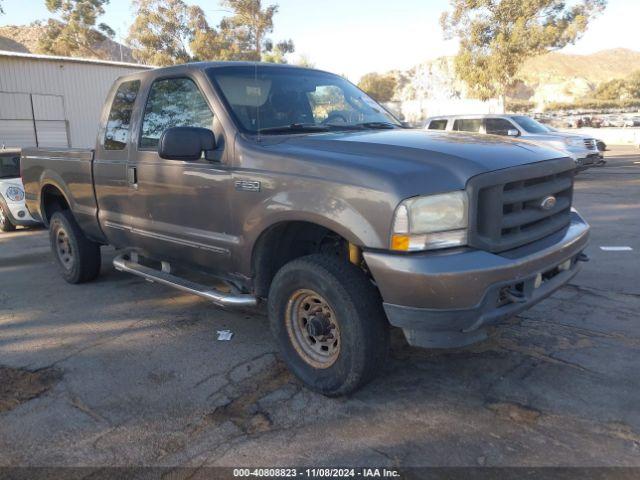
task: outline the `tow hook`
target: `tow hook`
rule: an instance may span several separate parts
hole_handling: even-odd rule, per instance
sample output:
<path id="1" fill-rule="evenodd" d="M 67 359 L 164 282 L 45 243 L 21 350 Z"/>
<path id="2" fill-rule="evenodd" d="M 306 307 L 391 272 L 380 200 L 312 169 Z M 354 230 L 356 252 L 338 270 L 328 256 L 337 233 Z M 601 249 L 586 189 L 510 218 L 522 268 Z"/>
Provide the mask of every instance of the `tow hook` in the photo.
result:
<path id="1" fill-rule="evenodd" d="M 590 260 L 589 256 L 587 255 L 583 252 L 581 252 L 576 258 L 577 261 L 582 262 L 589 262 Z"/>
<path id="2" fill-rule="evenodd" d="M 506 299 L 513 303 L 522 303 L 526 302 L 526 297 L 524 293 L 514 288 L 508 288 L 503 291 L 503 294 Z"/>

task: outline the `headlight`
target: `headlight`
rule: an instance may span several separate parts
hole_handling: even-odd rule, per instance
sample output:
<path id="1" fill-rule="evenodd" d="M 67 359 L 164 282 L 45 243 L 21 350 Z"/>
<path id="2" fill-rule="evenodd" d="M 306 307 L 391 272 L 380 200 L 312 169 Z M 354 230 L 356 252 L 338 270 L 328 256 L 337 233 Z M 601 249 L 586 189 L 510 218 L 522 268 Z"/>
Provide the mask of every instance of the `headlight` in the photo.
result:
<path id="1" fill-rule="evenodd" d="M 468 211 L 468 199 L 465 191 L 457 191 L 444 194 L 416 197 L 403 201 L 396 210 L 393 223 L 391 241 L 391 249 L 398 251 L 415 251 L 453 247 L 467 244 Z"/>
<path id="2" fill-rule="evenodd" d="M 16 186 L 11 186 L 7 188 L 6 193 L 6 197 L 10 200 L 14 202 L 16 202 L 24 200 L 25 196 L 24 195 L 24 191 L 20 188 Z"/>
<path id="3" fill-rule="evenodd" d="M 582 139 L 578 138 L 572 138 L 568 137 L 564 139 L 565 143 L 570 146 L 577 147 L 584 146 L 584 142 Z"/>

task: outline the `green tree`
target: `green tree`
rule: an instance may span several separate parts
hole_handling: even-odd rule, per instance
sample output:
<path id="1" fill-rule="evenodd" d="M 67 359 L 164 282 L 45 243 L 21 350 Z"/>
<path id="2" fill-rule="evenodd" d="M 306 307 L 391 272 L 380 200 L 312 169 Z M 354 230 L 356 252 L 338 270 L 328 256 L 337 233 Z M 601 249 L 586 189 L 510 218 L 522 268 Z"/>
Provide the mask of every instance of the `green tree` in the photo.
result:
<path id="1" fill-rule="evenodd" d="M 193 6 L 188 9 L 188 26 L 189 48 L 191 52 L 192 60 L 197 61 L 222 60 L 239 60 L 243 59 L 244 53 L 243 42 L 238 39 L 235 35 L 233 29 L 229 28 L 226 21 L 224 19 L 217 30 L 210 26 L 203 11 L 200 7 Z"/>
<path id="2" fill-rule="evenodd" d="M 594 97 L 599 100 L 617 100 L 636 99 L 640 98 L 640 71 L 636 71 L 625 79 L 613 79 L 599 85 L 594 93 Z"/>
<path id="3" fill-rule="evenodd" d="M 42 53 L 55 54 L 69 56 L 86 56 L 104 58 L 109 55 L 99 50 L 98 45 L 108 37 L 113 37 L 115 33 L 108 25 L 101 23 L 96 27 L 97 18 L 104 14 L 104 7 L 110 0 L 45 0 L 46 7 L 53 14 L 60 15 L 60 20 L 54 19 L 49 19 L 42 34 L 38 40 L 38 50 Z"/>
<path id="4" fill-rule="evenodd" d="M 223 0 L 221 4 L 231 10 L 232 16 L 225 20 L 226 29 L 234 31 L 232 35 L 242 45 L 241 50 L 243 59 L 258 61 L 262 60 L 280 63 L 284 63 L 286 54 L 294 51 L 295 47 L 291 40 L 282 41 L 274 45 L 266 36 L 273 31 L 273 19 L 278 10 L 278 5 L 270 5 L 263 8 L 261 0 Z"/>
<path id="5" fill-rule="evenodd" d="M 273 31 L 273 18 L 278 10 L 278 5 L 271 5 L 263 9 L 261 0 L 223 0 L 222 5 L 229 8 L 233 12 L 233 16 L 229 18 L 229 25 L 241 32 L 251 46 L 253 52 L 254 60 L 260 60 L 261 58 L 265 36 Z"/>
<path id="6" fill-rule="evenodd" d="M 145 64 L 163 66 L 188 62 L 191 58 L 188 48 L 190 34 L 189 25 L 189 9 L 183 0 L 134 0 L 133 4 L 138 13 L 129 31 L 127 42 L 132 49 L 133 57 Z"/>
<path id="7" fill-rule="evenodd" d="M 605 8 L 607 0 L 577 0 L 570 2 L 563 0 L 450 0 L 452 11 L 443 13 L 440 22 L 448 38 L 458 37 L 460 42 L 459 52 L 455 58 L 456 73 L 468 85 L 471 95 L 481 99 L 486 99 L 498 96 L 504 98 L 507 90 L 517 79 L 517 73 L 527 59 L 574 43 L 585 31 L 590 20 Z"/>
<path id="8" fill-rule="evenodd" d="M 617 100 L 624 99 L 627 95 L 627 84 L 625 80 L 621 79 L 614 79 L 603 83 L 599 85 L 594 93 L 594 98 L 601 100 Z"/>
<path id="9" fill-rule="evenodd" d="M 143 63 L 161 66 L 194 61 L 225 60 L 259 60 L 264 52 L 270 61 L 285 63 L 285 55 L 293 51 L 294 47 L 290 40 L 273 45 L 265 36 L 272 28 L 272 18 L 277 9 L 277 5 L 263 10 L 259 1 L 225 0 L 225 5 L 231 8 L 233 15 L 222 20 L 216 29 L 210 25 L 203 10 L 197 6 L 190 6 L 183 0 L 133 0 L 138 13 L 130 29 L 127 43 L 132 48 L 134 57 Z M 257 44 L 261 50 L 256 53 Z"/>
<path id="10" fill-rule="evenodd" d="M 303 55 L 300 55 L 296 63 L 296 65 L 301 66 L 299 67 L 313 68 L 315 67 L 315 63 L 311 60 L 309 56 L 305 54 L 301 54 Z"/>
<path id="11" fill-rule="evenodd" d="M 640 70 L 639 70 L 632 73 L 627 79 L 627 91 L 629 98 L 638 99 L 640 98 Z"/>
<path id="12" fill-rule="evenodd" d="M 4 11 L 2 5 L 2 0 L 0 0 L 0 14 L 4 14 Z"/>
<path id="13" fill-rule="evenodd" d="M 386 102 L 391 100 L 395 92 L 397 84 L 395 77 L 388 74 L 368 73 L 361 78 L 357 86 L 379 102 Z"/>
<path id="14" fill-rule="evenodd" d="M 265 42 L 264 52 L 262 54 L 262 61 L 272 63 L 287 63 L 286 54 L 291 53 L 295 50 L 294 45 L 292 40 L 288 40 L 280 42 L 274 45 L 270 40 Z"/>

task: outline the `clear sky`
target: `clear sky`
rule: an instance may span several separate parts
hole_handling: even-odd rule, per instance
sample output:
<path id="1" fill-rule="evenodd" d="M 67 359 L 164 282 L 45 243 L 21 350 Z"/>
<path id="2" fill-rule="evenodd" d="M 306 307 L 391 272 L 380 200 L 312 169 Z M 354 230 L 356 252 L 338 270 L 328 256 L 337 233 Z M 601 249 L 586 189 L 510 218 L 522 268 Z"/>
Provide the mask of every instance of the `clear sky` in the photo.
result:
<path id="1" fill-rule="evenodd" d="M 361 75 L 370 71 L 385 71 L 398 68 L 405 69 L 426 60 L 455 53 L 457 43 L 444 40 L 439 24 L 439 15 L 449 7 L 446 0 L 263 0 L 263 4 L 277 3 L 281 6 L 275 20 L 274 40 L 290 38 L 294 40 L 297 54 L 304 54 L 318 67 L 346 75 L 356 82 Z M 640 36 L 638 32 L 638 20 L 640 16 L 640 0 L 609 0 L 609 5 L 603 14 L 593 22 L 584 36 L 576 45 L 565 48 L 566 52 L 584 54 L 610 48 L 622 47 L 640 50 Z M 50 17 L 43 0 L 3 0 L 5 15 L 0 15 L 0 25 L 25 24 Z M 106 23 L 124 37 L 134 16 L 130 0 L 111 0 L 104 16 L 99 21 Z M 213 25 L 224 15 L 217 0 L 185 0 L 203 7 Z"/>

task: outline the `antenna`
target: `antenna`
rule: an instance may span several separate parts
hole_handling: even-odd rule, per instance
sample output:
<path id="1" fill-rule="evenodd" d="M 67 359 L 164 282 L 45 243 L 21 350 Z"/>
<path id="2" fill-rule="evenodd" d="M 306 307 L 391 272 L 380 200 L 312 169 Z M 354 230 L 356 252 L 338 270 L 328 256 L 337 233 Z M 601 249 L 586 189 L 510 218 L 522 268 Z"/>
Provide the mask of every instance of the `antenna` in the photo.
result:
<path id="1" fill-rule="evenodd" d="M 261 135 L 260 130 L 261 132 L 260 117 L 260 101 L 261 95 L 257 97 L 257 105 L 256 116 L 258 135 L 258 142 L 262 141 L 261 140 Z M 256 61 L 254 64 L 254 78 L 255 88 L 258 88 L 257 74 L 258 72 L 258 64 Z"/>

